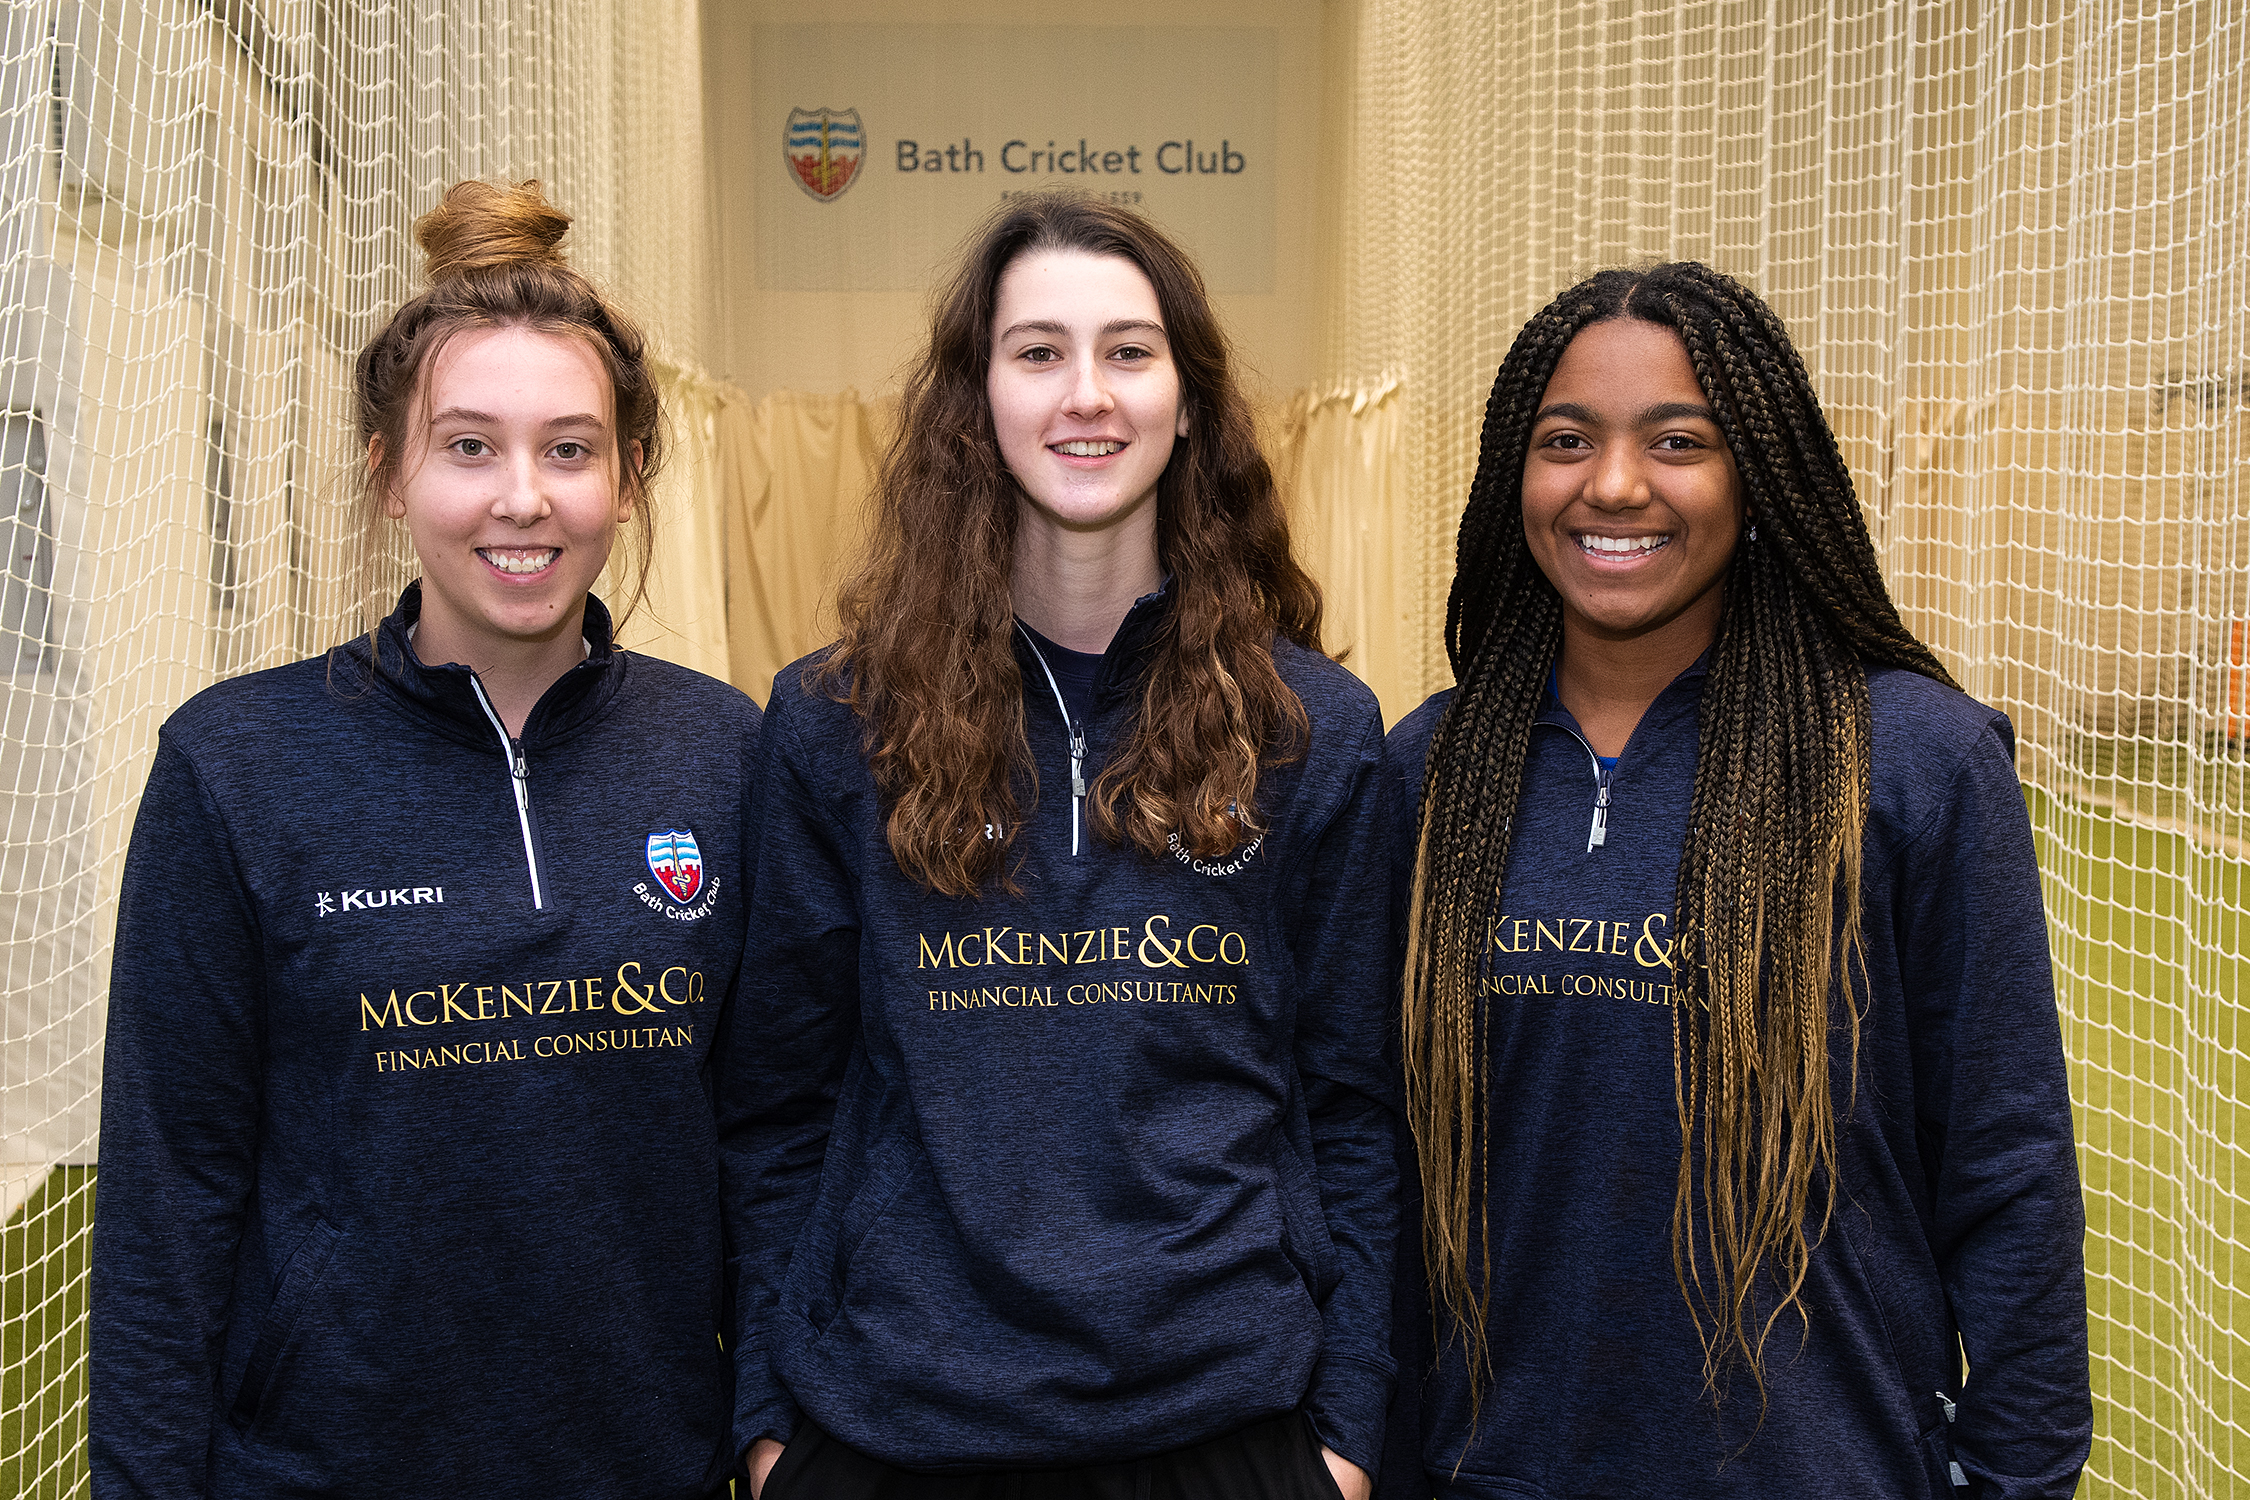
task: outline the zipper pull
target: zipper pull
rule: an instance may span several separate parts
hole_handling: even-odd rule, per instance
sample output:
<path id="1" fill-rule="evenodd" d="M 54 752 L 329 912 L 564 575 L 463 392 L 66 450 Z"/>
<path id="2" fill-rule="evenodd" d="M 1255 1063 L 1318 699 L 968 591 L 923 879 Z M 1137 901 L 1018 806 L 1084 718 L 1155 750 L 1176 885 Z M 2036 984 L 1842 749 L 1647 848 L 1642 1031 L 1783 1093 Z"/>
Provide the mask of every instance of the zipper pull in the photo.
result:
<path id="1" fill-rule="evenodd" d="M 1587 848 L 1588 852 L 1606 843 L 1606 824 L 1610 798 L 1609 774 L 1605 771 L 1597 776 L 1597 790 Z"/>
<path id="2" fill-rule="evenodd" d="M 1948 1480 L 1953 1488 L 1960 1489 L 1968 1487 L 1969 1479 L 1957 1458 L 1950 1458 L 1948 1464 Z M 1950 1426 L 1957 1421 L 1957 1404 L 1947 1396 L 1943 1390 L 1933 1392 L 1941 1405 L 1944 1420 Z"/>
<path id="3" fill-rule="evenodd" d="M 524 751 L 520 738 L 511 737 L 508 742 L 511 765 L 511 774 L 519 781 L 527 781 L 529 776 L 528 759 Z"/>
<path id="4" fill-rule="evenodd" d="M 1072 854 L 1075 859 L 1080 852 L 1081 807 L 1086 794 L 1082 771 L 1084 736 L 1082 729 L 1076 726 L 1070 726 L 1072 806 Z"/>
<path id="5" fill-rule="evenodd" d="M 1070 759 L 1072 798 L 1072 854 L 1075 858 L 1080 852 L 1080 823 L 1081 805 L 1086 795 L 1082 768 L 1085 740 L 1083 728 L 1072 720 L 1068 705 L 1042 652 L 1026 627 L 1019 620 L 1016 625 L 1032 654 L 1039 663 L 1052 691 L 1065 726 Z"/>

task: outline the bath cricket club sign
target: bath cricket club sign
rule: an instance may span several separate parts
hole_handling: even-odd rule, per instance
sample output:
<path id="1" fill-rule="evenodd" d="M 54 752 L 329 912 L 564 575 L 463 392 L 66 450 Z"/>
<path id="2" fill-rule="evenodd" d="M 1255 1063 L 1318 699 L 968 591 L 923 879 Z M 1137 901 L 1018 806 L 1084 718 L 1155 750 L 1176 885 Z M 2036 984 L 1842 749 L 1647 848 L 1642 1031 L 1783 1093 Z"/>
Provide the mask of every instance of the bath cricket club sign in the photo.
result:
<path id="1" fill-rule="evenodd" d="M 1213 290 L 1223 293 L 1275 293 L 1280 225 L 1311 205 L 1305 124 L 1318 118 L 1317 82 L 1289 69 L 1291 132 L 1281 131 L 1283 27 L 787 23 L 755 27 L 743 141 L 752 160 L 752 262 L 760 291 L 921 291 L 986 216 L 1017 196 L 1060 188 L 1144 213 L 1183 239 Z M 1133 79 L 1131 88 L 1089 85 L 1088 59 L 1100 59 L 1100 79 Z M 1277 195 L 1284 179 L 1300 182 L 1288 215 Z M 1317 28 L 1294 27 L 1295 46 L 1317 45 Z M 783 160 L 770 156 L 778 132 Z"/>
<path id="2" fill-rule="evenodd" d="M 785 158 L 800 187 L 817 201 L 828 202 L 840 197 L 856 179 L 864 158 L 864 131 L 857 109 L 833 110 L 825 107 L 811 110 L 791 108 L 785 128 Z"/>

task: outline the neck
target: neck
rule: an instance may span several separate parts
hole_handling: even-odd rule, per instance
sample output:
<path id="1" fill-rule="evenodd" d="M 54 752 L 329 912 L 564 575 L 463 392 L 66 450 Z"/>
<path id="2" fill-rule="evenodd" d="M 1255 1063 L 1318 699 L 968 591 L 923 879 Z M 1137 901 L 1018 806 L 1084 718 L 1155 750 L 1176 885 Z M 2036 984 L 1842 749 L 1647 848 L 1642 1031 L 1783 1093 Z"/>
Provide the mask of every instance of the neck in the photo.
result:
<path id="1" fill-rule="evenodd" d="M 1556 669 L 1558 695 L 1598 756 L 1613 757 L 1621 754 L 1642 716 L 1655 699 L 1710 646 L 1716 635 L 1716 614 L 1707 619 L 1683 620 L 1646 635 L 1625 639 L 1606 637 L 1565 620 L 1561 653 Z"/>
<path id="2" fill-rule="evenodd" d="M 1099 530 L 1076 530 L 1059 524 L 1029 503 L 1020 501 L 1011 584 L 1012 605 L 1017 616 L 1041 635 L 1070 650 L 1097 654 L 1105 650 L 1135 601 L 1158 588 L 1162 581 L 1155 541 L 1154 499 Z"/>
<path id="3" fill-rule="evenodd" d="M 520 737 L 529 715 L 548 688 L 585 659 L 583 601 L 561 621 L 555 633 L 530 641 L 465 640 L 425 610 L 414 634 L 413 645 L 417 659 L 428 665 L 460 663 L 474 670 L 494 711 L 511 737 Z"/>

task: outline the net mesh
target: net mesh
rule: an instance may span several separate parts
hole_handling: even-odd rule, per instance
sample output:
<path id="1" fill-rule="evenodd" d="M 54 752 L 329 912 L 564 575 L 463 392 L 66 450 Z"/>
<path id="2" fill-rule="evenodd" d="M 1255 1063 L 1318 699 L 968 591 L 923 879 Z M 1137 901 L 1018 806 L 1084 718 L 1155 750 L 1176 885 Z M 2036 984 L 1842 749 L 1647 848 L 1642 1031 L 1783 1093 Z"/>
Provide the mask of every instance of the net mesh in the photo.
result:
<path id="1" fill-rule="evenodd" d="M 1896 594 L 1966 687 L 2014 716 L 2044 866 L 2086 1174 L 2097 1421 L 2089 1493 L 2229 1495 L 2244 1467 L 2246 1277 L 2238 1182 L 2250 788 L 2250 475 L 2245 475 L 2245 20 L 2231 7 L 2087 0 L 1700 0 L 1365 0 L 1335 8 L 1341 186 L 1332 242 L 1329 366 L 1361 390 L 1395 379 L 1408 668 L 1429 689 L 1446 680 L 1439 626 L 1489 376 L 1518 326 L 1556 290 L 1597 265 L 1692 255 L 1751 280 L 1788 319 L 1829 405 Z M 352 352 L 412 281 L 411 218 L 458 176 L 538 176 L 577 218 L 573 253 L 642 315 L 682 381 L 695 381 L 712 300 L 695 0 L 17 0 L 0 12 L 0 810 L 0 1492 L 62 1495 L 83 1488 L 85 1230 L 91 1216 L 102 999 L 118 868 L 158 723 L 200 685 L 317 650 L 354 625 L 362 600 L 342 385 Z"/>
<path id="2" fill-rule="evenodd" d="M 693 0 L 571 0 L 16 0 L 0 11 L 0 531 L 0 940 L 0 1218 L 0 1492 L 44 1496 L 83 1489 L 85 1249 L 98 1112 L 101 1006 L 122 856 L 159 723 L 208 682 L 322 650 L 355 624 L 363 595 L 344 388 L 351 357 L 419 270 L 409 225 L 449 182 L 464 176 L 538 177 L 577 220 L 569 245 L 579 266 L 623 289 L 675 369 L 693 370 L 708 276 L 697 13 Z M 378 559 L 376 585 L 396 584 L 399 558 Z"/>
<path id="3" fill-rule="evenodd" d="M 1421 677 L 1430 689 L 1447 682 L 1441 628 L 1455 526 L 1491 376 L 1517 327 L 1555 292 L 1598 266 L 1686 256 L 1711 261 L 1763 291 L 1789 323 L 1832 414 L 1893 588 L 1909 620 L 1971 692 L 2011 714 L 2041 850 L 2085 1172 L 2097 1424 L 2086 1493 L 2232 1495 L 2250 1459 L 2243 1140 L 2247 814 L 2250 810 L 2250 475 L 2245 472 L 2245 19 L 2237 7 L 2087 0 L 1590 3 L 1370 0 L 1357 14 L 1334 362 L 1352 379 L 1399 375 L 1408 400 L 1402 458 L 1417 498 Z"/>

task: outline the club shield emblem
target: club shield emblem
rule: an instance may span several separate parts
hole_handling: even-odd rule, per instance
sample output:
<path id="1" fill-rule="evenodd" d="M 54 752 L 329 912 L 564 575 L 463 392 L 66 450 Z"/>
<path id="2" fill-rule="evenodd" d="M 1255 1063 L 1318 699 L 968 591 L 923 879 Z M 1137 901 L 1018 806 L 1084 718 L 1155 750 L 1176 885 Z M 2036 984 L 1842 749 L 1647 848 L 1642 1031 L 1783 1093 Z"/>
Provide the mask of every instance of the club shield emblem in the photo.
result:
<path id="1" fill-rule="evenodd" d="M 691 831 L 683 829 L 650 833 L 647 840 L 647 863 L 652 874 L 673 898 L 682 903 L 690 902 L 703 885 L 703 864 L 698 846 Z"/>
<path id="2" fill-rule="evenodd" d="M 804 109 L 791 108 L 785 129 L 785 157 L 795 181 L 810 195 L 823 203 L 838 198 L 855 180 L 864 159 L 864 134 L 858 110 Z"/>

